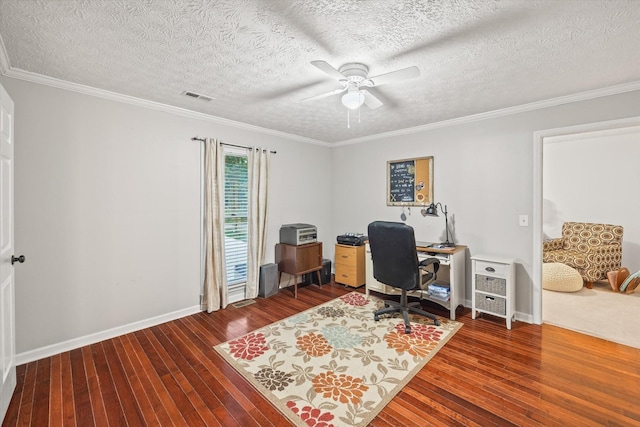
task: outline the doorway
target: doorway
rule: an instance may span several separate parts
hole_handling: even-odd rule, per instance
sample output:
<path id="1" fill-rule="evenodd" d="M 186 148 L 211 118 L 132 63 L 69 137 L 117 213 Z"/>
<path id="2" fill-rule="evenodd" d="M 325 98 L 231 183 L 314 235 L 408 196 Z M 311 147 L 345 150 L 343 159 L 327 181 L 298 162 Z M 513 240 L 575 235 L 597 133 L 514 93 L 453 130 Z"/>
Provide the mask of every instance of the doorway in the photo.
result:
<path id="1" fill-rule="evenodd" d="M 561 225 L 565 221 L 599 222 L 618 224 L 625 226 L 622 265 L 634 271 L 640 269 L 640 235 L 633 216 L 640 204 L 633 195 L 638 193 L 640 173 L 634 161 L 640 148 L 640 117 L 542 131 L 534 134 L 534 196 L 533 235 L 534 323 L 540 323 L 548 321 L 543 316 L 543 292 L 541 288 L 542 251 L 542 239 L 560 236 Z M 565 317 L 571 320 L 567 325 L 557 325 L 599 336 L 603 331 L 592 331 L 597 325 L 593 317 L 585 316 L 584 324 L 576 324 L 578 315 Z M 584 298 L 574 297 L 559 304 L 560 310 L 582 312 L 580 304 L 594 302 L 596 294 L 586 295 L 584 289 L 578 293 Z M 624 304 L 640 302 L 640 298 L 624 299 Z M 553 297 L 571 298 L 573 296 L 553 294 Z M 603 291 L 607 291 L 607 283 L 602 282 Z M 608 324 L 613 316 L 600 323 Z M 558 316 L 548 316 L 553 320 L 558 320 Z M 599 312 L 596 305 L 594 316 Z M 624 295 L 612 295 L 619 298 Z M 612 304 L 604 301 L 600 304 Z"/>

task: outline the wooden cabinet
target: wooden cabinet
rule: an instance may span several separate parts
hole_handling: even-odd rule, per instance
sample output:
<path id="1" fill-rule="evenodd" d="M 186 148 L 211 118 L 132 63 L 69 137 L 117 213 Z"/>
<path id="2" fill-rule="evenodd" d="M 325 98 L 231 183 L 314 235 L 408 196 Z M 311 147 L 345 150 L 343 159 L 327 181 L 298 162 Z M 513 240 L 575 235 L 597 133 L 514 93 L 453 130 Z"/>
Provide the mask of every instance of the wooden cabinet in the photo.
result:
<path id="1" fill-rule="evenodd" d="M 298 276 L 311 272 L 317 271 L 319 287 L 322 282 L 320 275 L 320 271 L 322 268 L 322 242 L 317 242 L 298 246 L 280 243 L 276 244 L 275 253 L 275 257 L 278 267 L 280 275 L 283 272 L 294 276 L 294 295 L 297 299 L 297 290 Z"/>
<path id="2" fill-rule="evenodd" d="M 504 318 L 506 319 L 506 323 L 507 329 L 511 329 L 511 323 L 515 313 L 515 273 L 514 260 L 491 256 L 479 255 L 471 257 L 473 274 L 472 281 L 472 319 L 476 318 L 476 312 L 481 312 Z"/>
<path id="3" fill-rule="evenodd" d="M 365 276 L 365 246 L 356 246 L 337 244 L 335 246 L 335 282 L 354 287 L 358 287 L 364 285 L 366 281 Z"/>

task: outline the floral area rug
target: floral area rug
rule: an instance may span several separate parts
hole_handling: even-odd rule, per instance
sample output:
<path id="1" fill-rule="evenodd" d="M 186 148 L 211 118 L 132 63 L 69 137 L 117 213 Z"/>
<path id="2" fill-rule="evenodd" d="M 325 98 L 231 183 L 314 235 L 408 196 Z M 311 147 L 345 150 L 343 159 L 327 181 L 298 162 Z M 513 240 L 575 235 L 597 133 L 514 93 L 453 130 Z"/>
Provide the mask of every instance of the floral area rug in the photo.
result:
<path id="1" fill-rule="evenodd" d="M 405 334 L 403 320 L 399 313 L 392 318 L 386 315 L 376 322 L 372 312 L 384 306 L 382 299 L 353 292 L 230 341 L 213 347 L 287 417 L 297 426 L 366 426 L 402 388 L 437 352 L 463 324 L 440 317 L 441 326 L 434 326 L 431 320 L 419 316 L 411 317 L 412 334 Z"/>

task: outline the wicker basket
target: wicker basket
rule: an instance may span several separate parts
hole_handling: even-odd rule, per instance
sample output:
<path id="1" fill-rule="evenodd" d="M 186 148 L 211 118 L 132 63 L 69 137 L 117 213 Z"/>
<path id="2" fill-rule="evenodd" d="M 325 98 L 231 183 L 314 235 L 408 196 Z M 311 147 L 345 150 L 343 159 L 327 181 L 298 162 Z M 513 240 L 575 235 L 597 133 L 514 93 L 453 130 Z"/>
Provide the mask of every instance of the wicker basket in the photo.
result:
<path id="1" fill-rule="evenodd" d="M 476 290 L 490 293 L 505 296 L 506 294 L 506 279 L 487 276 L 476 274 Z"/>
<path id="2" fill-rule="evenodd" d="M 476 309 L 502 315 L 506 315 L 506 299 L 497 297 L 490 296 L 476 291 Z"/>

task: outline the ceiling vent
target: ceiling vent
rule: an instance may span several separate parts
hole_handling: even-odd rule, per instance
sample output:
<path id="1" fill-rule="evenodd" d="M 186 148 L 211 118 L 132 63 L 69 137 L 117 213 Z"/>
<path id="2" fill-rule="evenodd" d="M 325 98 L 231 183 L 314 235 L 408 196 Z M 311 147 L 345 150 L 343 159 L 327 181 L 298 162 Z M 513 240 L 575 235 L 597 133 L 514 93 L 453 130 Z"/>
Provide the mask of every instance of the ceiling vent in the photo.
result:
<path id="1" fill-rule="evenodd" d="M 201 100 L 207 102 L 211 101 L 215 98 L 204 95 L 189 91 L 184 91 L 182 94 L 189 97 Z"/>

